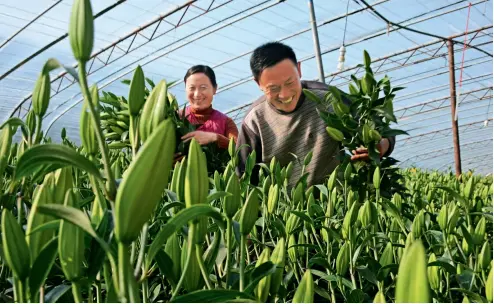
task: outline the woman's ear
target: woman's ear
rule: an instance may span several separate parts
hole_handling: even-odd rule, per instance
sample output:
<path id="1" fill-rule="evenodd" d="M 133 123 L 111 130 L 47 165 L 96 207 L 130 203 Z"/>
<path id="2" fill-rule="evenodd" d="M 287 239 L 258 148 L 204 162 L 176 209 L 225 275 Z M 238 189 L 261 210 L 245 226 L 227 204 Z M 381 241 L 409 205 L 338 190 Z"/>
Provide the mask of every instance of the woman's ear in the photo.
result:
<path id="1" fill-rule="evenodd" d="M 299 75 L 300 79 L 302 77 L 301 68 L 301 62 L 297 62 L 297 68 Z"/>

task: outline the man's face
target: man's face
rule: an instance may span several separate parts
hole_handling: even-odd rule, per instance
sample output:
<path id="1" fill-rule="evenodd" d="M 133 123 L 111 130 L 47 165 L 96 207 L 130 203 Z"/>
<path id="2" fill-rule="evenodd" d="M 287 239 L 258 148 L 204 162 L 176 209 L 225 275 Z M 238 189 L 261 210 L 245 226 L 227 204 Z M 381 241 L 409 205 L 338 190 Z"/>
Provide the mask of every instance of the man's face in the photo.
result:
<path id="1" fill-rule="evenodd" d="M 302 91 L 302 86 L 300 80 L 301 74 L 300 69 L 300 65 L 295 65 L 290 59 L 285 59 L 277 64 L 263 70 L 259 78 L 258 85 L 265 94 L 269 102 L 278 109 L 287 112 L 291 112 L 295 109 Z"/>

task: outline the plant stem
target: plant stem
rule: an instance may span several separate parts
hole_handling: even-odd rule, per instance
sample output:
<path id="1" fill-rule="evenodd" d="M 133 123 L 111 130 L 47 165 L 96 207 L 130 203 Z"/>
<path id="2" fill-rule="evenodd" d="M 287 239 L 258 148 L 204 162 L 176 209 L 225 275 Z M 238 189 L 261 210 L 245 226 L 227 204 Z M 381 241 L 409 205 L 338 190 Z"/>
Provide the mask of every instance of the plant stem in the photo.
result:
<path id="1" fill-rule="evenodd" d="M 39 292 L 39 300 L 40 304 L 43 304 L 44 302 L 44 297 L 45 295 L 44 290 L 45 292 L 44 286 L 41 286 Z"/>
<path id="2" fill-rule="evenodd" d="M 22 197 L 22 195 L 18 195 L 17 199 L 17 203 L 18 219 L 17 217 L 18 223 L 21 227 L 22 226 L 23 214 Z"/>
<path id="3" fill-rule="evenodd" d="M 457 236 L 455 235 L 454 234 L 455 241 L 457 245 L 458 249 L 458 250 L 462 256 L 465 262 L 466 264 L 467 262 L 467 258 L 464 253 L 462 249 Z M 444 236 L 444 231 L 443 234 Z"/>
<path id="4" fill-rule="evenodd" d="M 297 270 L 296 266 L 297 267 L 296 263 L 292 262 L 291 261 L 293 271 L 297 282 L 297 285 L 300 284 L 300 280 Z"/>
<path id="5" fill-rule="evenodd" d="M 262 204 L 263 206 L 263 214 L 265 215 L 263 219 L 262 232 L 262 243 L 264 246 L 265 242 L 265 234 L 266 218 L 267 212 L 266 208 L 267 200 L 264 200 L 266 201 Z"/>
<path id="6" fill-rule="evenodd" d="M 348 208 L 349 210 L 350 206 L 348 206 L 347 197 L 347 184 L 348 184 L 346 180 L 345 179 L 344 186 L 344 214 L 347 208 Z"/>
<path id="7" fill-rule="evenodd" d="M 203 260 L 202 257 L 200 244 L 196 244 L 196 257 L 198 261 L 199 266 L 205 282 L 207 287 L 209 290 L 213 289 L 211 285 L 211 284 L 208 273 Z"/>
<path id="8" fill-rule="evenodd" d="M 116 188 L 113 173 L 111 170 L 110 163 L 108 148 L 104 140 L 103 134 L 100 125 L 99 115 L 97 115 L 87 83 L 87 79 L 85 71 L 86 67 L 86 62 L 82 61 L 79 61 L 79 82 L 82 92 L 84 96 L 88 102 L 88 106 L 92 117 L 93 128 L 94 128 L 102 157 L 103 164 L 107 179 L 107 193 L 109 201 L 114 201 L 116 194 Z"/>
<path id="9" fill-rule="evenodd" d="M 84 302 L 82 296 L 80 283 L 76 282 L 73 282 L 72 285 L 72 291 L 75 303 L 82 303 Z"/>
<path id="10" fill-rule="evenodd" d="M 36 129 L 35 144 L 39 144 L 41 141 L 41 133 L 42 121 L 42 117 L 38 116 L 36 118 Z"/>
<path id="11" fill-rule="evenodd" d="M 15 302 L 16 302 L 20 303 L 25 302 L 24 296 L 24 292 L 23 283 L 20 279 L 14 277 L 14 294 Z"/>
<path id="12" fill-rule="evenodd" d="M 119 286 L 119 291 L 120 301 L 126 303 L 128 299 L 128 288 L 129 274 L 130 274 L 129 270 L 130 264 L 128 250 L 128 246 L 124 244 L 119 242 L 118 245 L 118 264 Z"/>
<path id="13" fill-rule="evenodd" d="M 227 245 L 226 268 L 226 287 L 228 290 L 228 284 L 230 276 L 231 259 L 232 251 L 232 219 L 227 217 L 227 232 L 226 230 Z"/>
<path id="14" fill-rule="evenodd" d="M 316 241 L 321 251 L 322 254 L 324 252 L 324 250 L 317 237 L 315 229 L 313 226 L 311 226 L 312 230 L 311 228 L 314 238 Z"/>
<path id="15" fill-rule="evenodd" d="M 354 289 L 357 289 L 356 280 L 355 281 L 354 270 L 353 265 L 349 266 L 351 267 L 350 271 L 351 279 Z"/>
<path id="16" fill-rule="evenodd" d="M 135 256 L 137 249 L 137 245 L 135 240 L 134 242 L 132 242 L 131 248 L 131 252 L 130 259 L 131 263 L 135 260 Z"/>
<path id="17" fill-rule="evenodd" d="M 136 124 L 137 121 L 133 115 L 130 115 L 129 126 L 129 138 L 133 139 L 131 141 L 133 159 L 135 159 L 137 152 L 138 140 Z"/>
<path id="18" fill-rule="evenodd" d="M 89 283 L 88 286 L 88 303 L 93 303 L 93 291 L 91 283 Z"/>
<path id="19" fill-rule="evenodd" d="M 183 267 L 181 276 L 178 283 L 173 292 L 170 301 L 171 302 L 176 298 L 185 279 L 185 276 L 188 270 L 193 253 L 194 246 L 193 246 L 195 242 L 194 243 L 195 224 L 191 224 L 190 227 L 189 231 L 188 244 L 188 251 L 186 261 L 184 267 Z"/>
<path id="20" fill-rule="evenodd" d="M 140 247 L 139 254 L 137 262 L 134 273 L 134 277 L 138 277 L 140 273 L 142 264 L 144 260 L 145 249 L 147 241 L 148 228 L 149 226 L 147 222 L 143 225 L 143 229 L 141 234 Z"/>
<path id="21" fill-rule="evenodd" d="M 101 303 L 102 298 L 101 297 L 102 293 L 101 284 L 101 273 L 98 273 L 97 276 L 95 284 L 96 286 L 96 299 L 97 303 Z"/>
<path id="22" fill-rule="evenodd" d="M 245 252 L 246 240 L 246 236 L 242 234 L 241 236 L 240 253 L 240 292 L 243 292 L 244 290 L 244 280 L 245 260 Z"/>
<path id="23" fill-rule="evenodd" d="M 142 283 L 142 291 L 143 299 L 143 303 L 147 303 L 147 301 L 149 296 L 148 295 L 148 282 L 146 278 Z"/>

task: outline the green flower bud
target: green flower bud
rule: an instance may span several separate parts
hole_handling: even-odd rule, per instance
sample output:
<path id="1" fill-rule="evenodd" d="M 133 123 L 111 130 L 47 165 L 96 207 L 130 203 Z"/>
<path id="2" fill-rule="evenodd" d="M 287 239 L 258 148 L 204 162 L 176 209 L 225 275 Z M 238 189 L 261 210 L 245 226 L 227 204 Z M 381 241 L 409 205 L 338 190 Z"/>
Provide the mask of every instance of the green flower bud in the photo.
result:
<path id="1" fill-rule="evenodd" d="M 70 43 L 74 56 L 77 60 L 85 62 L 89 60 L 93 48 L 94 38 L 94 23 L 92 9 L 90 0 L 75 0 L 73 4 L 69 28 L 69 37 Z"/>

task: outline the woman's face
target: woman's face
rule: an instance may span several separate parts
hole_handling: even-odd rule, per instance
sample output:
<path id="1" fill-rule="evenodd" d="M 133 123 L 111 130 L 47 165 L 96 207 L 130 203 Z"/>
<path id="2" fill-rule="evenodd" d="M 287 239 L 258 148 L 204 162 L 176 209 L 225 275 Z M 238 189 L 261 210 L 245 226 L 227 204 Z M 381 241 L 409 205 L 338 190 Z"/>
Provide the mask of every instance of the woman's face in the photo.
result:
<path id="1" fill-rule="evenodd" d="M 189 76 L 186 81 L 186 95 L 191 107 L 195 110 L 204 110 L 210 107 L 213 99 L 213 96 L 216 92 L 216 88 L 212 84 L 208 76 L 203 73 L 196 73 Z"/>

